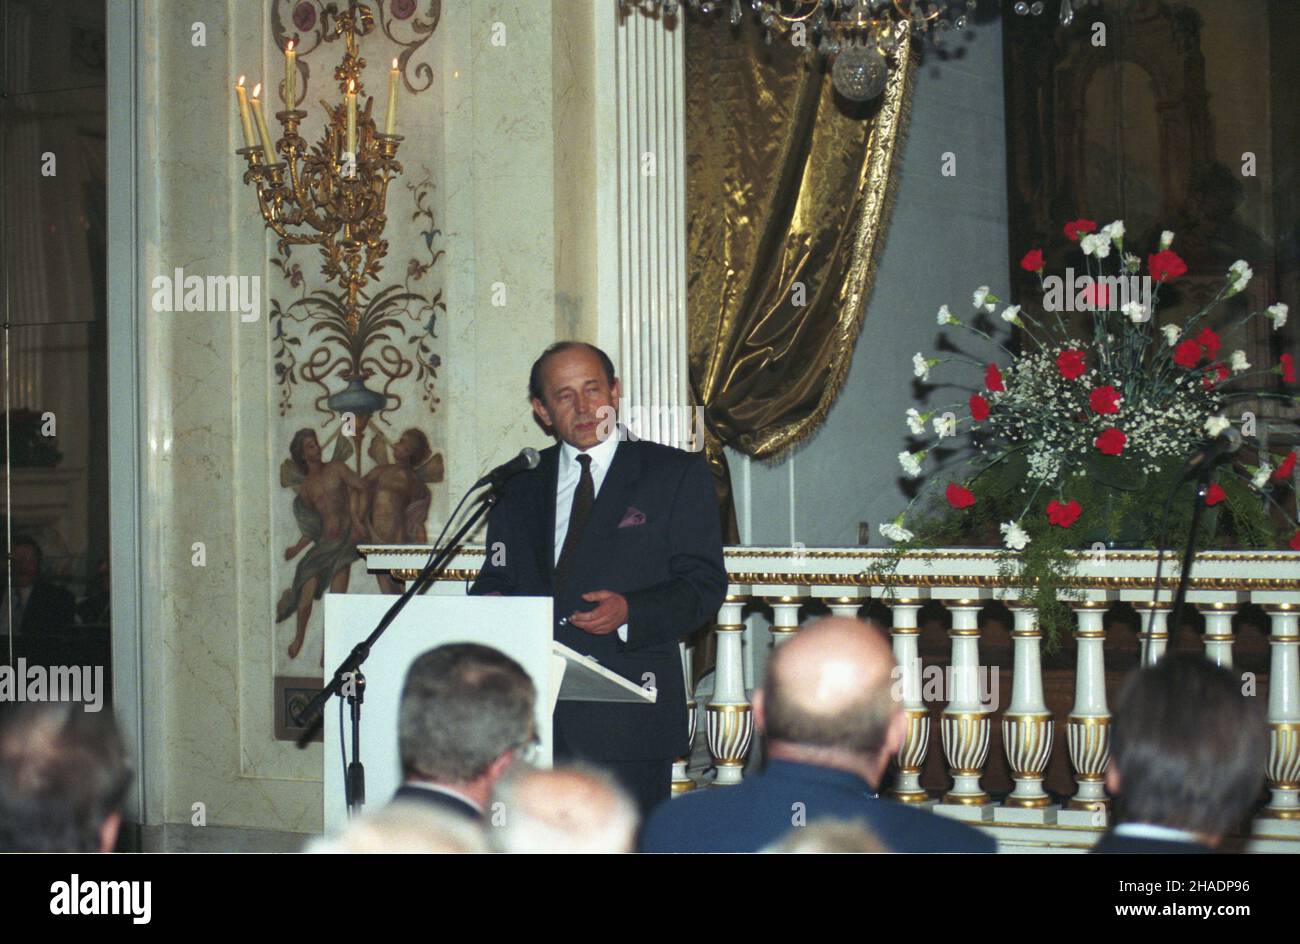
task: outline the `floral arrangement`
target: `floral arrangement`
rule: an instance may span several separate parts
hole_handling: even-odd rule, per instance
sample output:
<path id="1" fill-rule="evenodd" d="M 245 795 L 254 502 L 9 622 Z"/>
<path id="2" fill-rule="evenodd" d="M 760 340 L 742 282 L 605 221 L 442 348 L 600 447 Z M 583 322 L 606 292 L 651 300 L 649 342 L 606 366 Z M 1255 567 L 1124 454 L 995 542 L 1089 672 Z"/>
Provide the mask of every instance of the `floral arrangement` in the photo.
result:
<path id="1" fill-rule="evenodd" d="M 942 364 L 955 361 L 973 364 L 983 371 L 983 386 L 966 400 L 924 412 L 909 408 L 905 419 L 913 436 L 924 439 L 922 447 L 898 454 L 905 474 L 920 479 L 931 456 L 966 437 L 973 449 L 958 450 L 964 479 L 933 474 L 904 511 L 879 529 L 898 552 L 980 533 L 1012 551 L 1019 574 L 1036 571 L 1031 582 L 1042 587 L 1041 605 L 1051 607 L 1060 584 L 1073 568 L 1069 551 L 1114 544 L 1128 517 L 1141 516 L 1146 524 L 1132 539 L 1151 542 L 1160 536 L 1152 505 L 1173 491 L 1185 488 L 1189 504 L 1194 485 L 1181 483 L 1186 457 L 1234 423 L 1227 413 L 1234 400 L 1263 397 L 1293 398 L 1273 391 L 1225 389 L 1225 382 L 1272 374 L 1295 385 L 1295 366 L 1289 353 L 1269 365 L 1251 365 L 1244 350 L 1229 350 L 1226 340 L 1255 318 L 1267 318 L 1275 331 L 1287 323 L 1288 306 L 1280 303 L 1245 314 L 1221 333 L 1205 323 L 1215 308 L 1247 287 L 1253 273 L 1245 260 L 1233 263 L 1216 293 L 1182 325 L 1159 325 L 1155 315 L 1161 289 L 1187 273 L 1187 266 L 1172 247 L 1175 234 L 1165 230 L 1142 275 L 1142 259 L 1125 249 L 1123 221 L 1099 228 L 1094 220 L 1078 219 L 1065 225 L 1066 236 L 1082 248 L 1086 274 L 1044 277 L 1043 251 L 1032 249 L 1019 262 L 1024 270 L 1037 274 L 1045 298 L 1038 317 L 1016 305 L 1005 305 L 983 285 L 972 294 L 973 318 L 964 321 L 943 305 L 936 316 L 940 327 L 959 327 L 1000 347 L 1009 362 L 984 364 L 960 352 L 913 357 L 914 375 L 924 381 Z M 1276 457 L 1260 451 L 1257 466 L 1238 459 L 1219 468 L 1203 499 L 1209 509 L 1224 502 L 1242 544 L 1267 547 L 1280 542 L 1300 551 L 1300 528 L 1275 496 L 1291 477 L 1297 460 L 1295 450 Z M 1001 319 L 1021 329 L 1024 351 L 1015 354 L 971 321 L 999 311 Z M 1093 336 L 1087 340 L 1071 336 L 1062 313 L 1090 312 Z M 1278 509 L 1292 534 L 1279 536 L 1265 513 L 1261 497 Z M 1190 514 L 1170 518 L 1169 537 L 1190 527 Z M 941 503 L 931 490 L 943 486 Z"/>
<path id="2" fill-rule="evenodd" d="M 1280 394 L 1247 390 L 1224 391 L 1224 382 L 1265 374 L 1280 375 L 1286 384 L 1297 382 L 1292 356 L 1284 353 L 1274 365 L 1253 367 L 1242 349 L 1224 355 L 1224 339 L 1255 318 L 1269 318 L 1275 331 L 1287 322 L 1288 306 L 1280 303 L 1244 315 L 1221 335 L 1203 322 L 1220 303 L 1244 290 L 1253 274 L 1245 260 L 1233 263 L 1217 293 L 1182 325 L 1158 326 L 1154 315 L 1161 287 L 1187 273 L 1187 266 L 1171 247 L 1175 234 L 1165 230 L 1158 250 L 1147 258 L 1148 276 L 1140 278 L 1141 259 L 1125 250 L 1122 220 L 1098 229 L 1096 222 L 1084 219 L 1065 224 L 1065 234 L 1083 249 L 1087 273 L 1070 284 L 1044 277 L 1043 251 L 1034 248 L 1021 259 L 1021 268 L 1037 274 L 1044 291 L 1045 313 L 1037 319 L 1016 304 L 1002 308 L 1001 319 L 1021 329 L 1029 350 L 1016 355 L 998 343 L 1011 363 L 983 365 L 960 353 L 931 358 L 917 352 L 913 372 L 924 381 L 942 363 L 959 359 L 982 366 L 984 386 L 964 403 L 923 413 L 910 408 L 906 418 L 913 436 L 925 436 L 932 427 L 936 442 L 969 434 L 982 460 L 970 480 L 946 482 L 945 499 L 950 508 L 961 511 L 977 504 L 972 482 L 1016 456 L 1023 460 L 1025 501 L 1018 515 L 1000 524 L 1002 539 L 1007 549 L 1022 550 L 1047 528 L 1071 529 L 1086 511 L 1075 491 L 1079 477 L 1119 473 L 1130 479 L 1179 469 L 1188 455 L 1232 424 L 1226 410 L 1234 400 Z M 1274 492 L 1291 477 L 1297 457 L 1294 451 L 1274 460 L 1264 455 L 1257 467 L 1238 461 L 1227 468 L 1251 489 L 1276 504 Z M 1093 331 L 1091 341 L 1072 339 L 1061 316 L 1062 309 L 1090 311 Z M 913 540 L 907 517 L 925 489 L 895 521 L 880 526 L 883 535 L 896 543 Z M 930 448 L 900 453 L 899 461 L 908 476 L 921 477 Z M 940 326 L 958 326 L 996 344 L 987 332 L 956 317 L 945 304 L 937 313 Z M 984 286 L 972 293 L 976 311 L 994 314 L 1001 301 Z M 1227 499 L 1223 484 L 1215 482 L 1204 499 L 1210 507 Z M 1300 529 L 1289 538 L 1290 548 L 1300 551 Z M 1106 275 L 1105 259 L 1116 258 L 1114 275 Z"/>

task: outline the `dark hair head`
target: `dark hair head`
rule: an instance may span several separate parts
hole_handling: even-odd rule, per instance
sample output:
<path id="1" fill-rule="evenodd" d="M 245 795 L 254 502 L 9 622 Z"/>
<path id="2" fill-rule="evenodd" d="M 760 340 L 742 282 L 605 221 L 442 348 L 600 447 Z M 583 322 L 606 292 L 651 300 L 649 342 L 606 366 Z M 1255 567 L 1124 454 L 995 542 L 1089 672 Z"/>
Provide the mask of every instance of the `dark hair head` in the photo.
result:
<path id="1" fill-rule="evenodd" d="M 43 551 L 40 545 L 34 537 L 25 534 L 13 537 L 11 544 L 11 553 L 13 548 L 24 546 L 32 548 L 34 553 L 38 575 L 43 567 Z"/>
<path id="2" fill-rule="evenodd" d="M 1257 799 L 1264 774 L 1267 749 L 1265 720 L 1259 701 L 1243 696 L 1239 680 L 1230 672 L 1195 654 L 1175 653 L 1135 673 L 1125 685 L 1116 706 L 1112 735 L 1112 760 L 1119 775 L 1119 806 L 1122 820 L 1165 826 L 1219 838 L 1236 828 Z"/>
<path id="3" fill-rule="evenodd" d="M 115 811 L 119 813 L 132 777 L 111 712 L 87 712 L 81 702 L 48 702 L 0 706 L 0 852 L 98 852 L 101 826 Z"/>
<path id="4" fill-rule="evenodd" d="M 563 340 L 552 344 L 535 360 L 530 371 L 529 382 L 529 398 L 544 401 L 542 376 L 546 360 L 552 356 L 576 348 L 584 348 L 595 354 L 599 359 L 605 373 L 608 384 L 612 387 L 616 379 L 616 374 L 613 362 L 603 350 L 590 343 L 570 340 Z"/>
<path id="5" fill-rule="evenodd" d="M 296 431 L 291 441 L 289 450 L 292 460 L 301 473 L 307 474 L 308 470 L 303 451 L 307 439 L 317 437 L 314 429 L 307 427 Z"/>
<path id="6" fill-rule="evenodd" d="M 413 468 L 422 465 L 431 455 L 432 451 L 426 434 L 420 429 L 413 427 L 403 431 L 401 438 L 410 437 L 415 445 L 413 452 L 408 461 Z"/>
<path id="7" fill-rule="evenodd" d="M 503 753 L 525 746 L 533 736 L 535 689 L 530 678 L 516 661 L 492 648 L 474 644 L 450 644 L 422 653 L 409 667 L 402 694 L 399 715 L 399 748 L 404 776 L 448 783 L 465 783 L 479 778 Z"/>

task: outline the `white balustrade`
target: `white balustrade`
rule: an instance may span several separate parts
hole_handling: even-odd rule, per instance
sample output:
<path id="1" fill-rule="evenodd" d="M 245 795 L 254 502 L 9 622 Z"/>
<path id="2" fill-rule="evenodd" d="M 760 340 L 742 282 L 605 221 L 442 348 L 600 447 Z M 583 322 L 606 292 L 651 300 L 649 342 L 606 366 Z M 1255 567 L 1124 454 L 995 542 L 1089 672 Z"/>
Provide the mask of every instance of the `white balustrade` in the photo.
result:
<path id="1" fill-rule="evenodd" d="M 1075 772 L 1077 791 L 1067 804 L 1070 810 L 1103 813 L 1108 809 L 1110 801 L 1105 792 L 1103 778 L 1109 758 L 1111 716 L 1107 706 L 1103 645 L 1105 637 L 1103 623 L 1106 603 L 1102 600 L 1090 600 L 1074 606 L 1079 625 L 1074 634 L 1077 643 L 1076 658 L 1075 701 L 1067 722 L 1067 736 L 1070 759 Z M 1103 819 L 1095 817 L 1090 821 L 1096 825 L 1103 825 Z"/>
<path id="2" fill-rule="evenodd" d="M 1041 636 L 1037 621 L 1037 611 L 1026 606 L 1011 604 L 1014 626 L 1011 634 L 1014 650 L 1012 700 L 1001 721 L 1004 749 L 1015 787 L 1005 801 L 1005 806 L 1022 809 L 1040 809 L 1051 805 L 1050 797 L 1042 787 L 1052 748 L 1054 724 L 1044 698 L 1040 650 Z"/>
<path id="3" fill-rule="evenodd" d="M 919 651 L 919 630 L 917 620 L 920 604 L 906 597 L 893 602 L 891 635 L 897 675 L 894 690 L 901 699 L 901 707 L 907 719 L 907 728 L 898 756 L 899 776 L 892 795 L 902 802 L 923 803 L 929 799 L 928 791 L 921 787 L 920 777 L 927 755 L 930 737 L 930 714 L 922 698 L 922 663 Z"/>
<path id="4" fill-rule="evenodd" d="M 951 695 L 941 717 L 942 742 L 954 786 L 943 797 L 943 803 L 980 807 L 987 805 L 991 800 L 979 784 L 988 755 L 990 730 L 989 711 L 981 699 L 978 614 L 982 604 L 977 600 L 959 599 L 949 606 L 953 625 L 949 633 L 952 643 L 950 671 Z"/>
<path id="5" fill-rule="evenodd" d="M 1300 821 L 1300 605 L 1289 603 L 1267 606 L 1272 625 L 1270 639 L 1271 651 L 1268 712 L 1269 748 L 1266 773 L 1271 799 L 1262 814 L 1262 818 Z"/>

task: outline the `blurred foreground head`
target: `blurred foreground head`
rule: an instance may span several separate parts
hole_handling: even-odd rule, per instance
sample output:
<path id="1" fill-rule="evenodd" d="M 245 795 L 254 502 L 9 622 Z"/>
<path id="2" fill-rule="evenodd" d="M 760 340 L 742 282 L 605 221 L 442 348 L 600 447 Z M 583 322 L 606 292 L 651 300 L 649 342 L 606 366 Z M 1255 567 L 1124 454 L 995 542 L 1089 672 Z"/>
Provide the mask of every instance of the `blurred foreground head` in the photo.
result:
<path id="1" fill-rule="evenodd" d="M 892 691 L 894 661 L 890 645 L 878 629 L 856 618 L 828 617 L 811 622 L 793 638 L 776 649 L 769 661 L 765 685 L 754 697 L 755 722 L 767 740 L 769 754 L 774 758 L 856 771 L 874 787 L 903 738 L 905 719 Z"/>
<path id="2" fill-rule="evenodd" d="M 1195 654 L 1173 653 L 1133 674 L 1126 684 L 1116 705 L 1112 731 L 1111 763 L 1106 775 L 1107 787 L 1119 796 L 1120 821 L 1166 826 L 1202 836 L 1212 845 L 1239 825 L 1257 799 L 1263 781 L 1267 749 L 1267 738 L 1263 708 L 1257 699 L 1243 695 L 1240 680 L 1230 672 Z"/>
<path id="3" fill-rule="evenodd" d="M 521 767 L 512 769 L 497 785 L 488 819 L 488 839 L 496 851 L 515 853 L 624 853 L 632 851 L 639 822 L 636 806 L 622 788 L 607 774 L 587 767 L 567 766 L 544 770 Z"/>
<path id="4" fill-rule="evenodd" d="M 464 817 L 418 804 L 398 801 L 353 820 L 337 837 L 316 839 L 307 845 L 305 852 L 332 854 L 464 854 L 488 852 L 480 827 Z"/>
<path id="5" fill-rule="evenodd" d="M 126 755 L 111 713 L 86 711 L 82 702 L 49 702 L 0 705 L 0 852 L 110 852 L 115 845 L 121 821 L 121 809 L 132 778 Z"/>

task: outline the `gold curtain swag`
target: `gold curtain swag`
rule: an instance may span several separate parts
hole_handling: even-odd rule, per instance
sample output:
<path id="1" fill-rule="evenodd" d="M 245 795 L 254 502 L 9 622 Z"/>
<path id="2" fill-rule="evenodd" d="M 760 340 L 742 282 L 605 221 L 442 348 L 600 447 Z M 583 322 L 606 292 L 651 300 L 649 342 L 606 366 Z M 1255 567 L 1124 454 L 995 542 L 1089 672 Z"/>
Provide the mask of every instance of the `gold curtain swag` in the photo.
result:
<path id="1" fill-rule="evenodd" d="M 777 35 L 769 46 L 758 28 L 696 18 L 690 22 L 685 41 L 688 289 L 688 344 L 693 393 L 705 410 L 706 452 L 715 477 L 726 542 L 739 543 L 725 444 L 761 460 L 779 457 L 819 428 L 844 383 L 874 279 L 893 193 L 894 164 L 905 130 L 915 62 L 909 43 L 903 43 L 880 98 L 857 108 L 835 97 L 828 70 L 818 58 Z"/>

